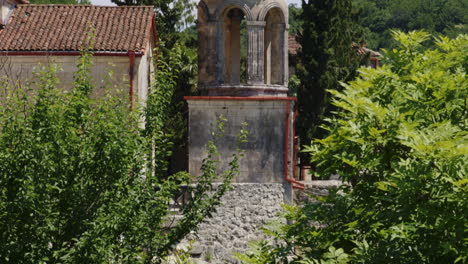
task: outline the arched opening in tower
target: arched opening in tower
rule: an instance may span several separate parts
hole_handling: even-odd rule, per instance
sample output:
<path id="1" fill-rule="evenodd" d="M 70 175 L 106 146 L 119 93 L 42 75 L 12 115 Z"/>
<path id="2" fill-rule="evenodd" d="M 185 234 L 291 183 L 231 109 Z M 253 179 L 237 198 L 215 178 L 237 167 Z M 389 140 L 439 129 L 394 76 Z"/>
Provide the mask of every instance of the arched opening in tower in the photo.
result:
<path id="1" fill-rule="evenodd" d="M 265 52 L 264 59 L 265 66 L 264 64 L 265 75 L 264 79 L 266 84 L 280 85 L 284 84 L 284 68 L 285 54 L 284 50 L 285 40 L 285 32 L 286 28 L 284 16 L 280 8 L 272 8 L 267 14 L 265 20 L 266 22 L 264 38 L 265 39 L 264 48 Z"/>
<path id="2" fill-rule="evenodd" d="M 224 31 L 224 59 L 225 57 L 224 77 L 225 83 L 234 84 L 246 83 L 247 75 L 247 38 L 245 18 L 244 13 L 239 8 L 233 8 L 228 11 L 225 16 Z"/>

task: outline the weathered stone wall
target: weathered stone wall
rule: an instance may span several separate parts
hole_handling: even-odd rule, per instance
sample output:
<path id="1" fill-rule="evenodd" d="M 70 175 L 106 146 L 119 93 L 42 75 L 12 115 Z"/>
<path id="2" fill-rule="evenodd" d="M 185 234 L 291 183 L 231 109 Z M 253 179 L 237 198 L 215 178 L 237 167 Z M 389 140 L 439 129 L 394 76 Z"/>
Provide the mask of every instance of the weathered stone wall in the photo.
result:
<path id="1" fill-rule="evenodd" d="M 221 115 L 227 119 L 224 129 L 224 136 L 219 141 L 219 151 L 221 155 L 221 168 L 228 168 L 228 163 L 236 148 L 236 136 L 239 132 L 243 122 L 247 122 L 248 142 L 242 146 L 245 152 L 245 157 L 240 160 L 240 175 L 233 182 L 282 183 L 284 179 L 284 159 L 285 143 L 286 115 L 288 111 L 291 118 L 293 115 L 292 109 L 287 109 L 287 102 L 274 100 L 214 100 L 205 99 L 201 100 L 188 100 L 189 108 L 189 172 L 193 175 L 199 175 L 203 160 L 206 156 L 205 144 L 212 139 L 213 124 Z M 292 144 L 289 148 L 289 155 L 288 166 L 292 165 Z M 287 139 L 292 143 L 292 125 L 288 133 L 291 138 Z M 290 167 L 290 176 L 292 172 Z"/>
<path id="2" fill-rule="evenodd" d="M 217 211 L 212 218 L 207 219 L 205 223 L 201 224 L 197 234 L 192 234 L 177 247 L 188 250 L 192 257 L 195 263 L 239 263 L 233 256 L 233 253 L 238 252 L 243 253 L 248 247 L 249 241 L 255 241 L 266 238 L 260 229 L 269 222 L 278 219 L 278 215 L 282 210 L 282 204 L 290 204 L 293 195 L 295 204 L 300 205 L 307 201 L 311 201 L 310 195 L 317 195 L 324 196 L 328 195 L 330 190 L 338 188 L 343 184 L 341 180 L 326 180 L 322 181 L 316 181 L 304 182 L 305 186 L 304 190 L 295 189 L 292 195 L 291 184 L 271 183 L 239 183 L 233 184 L 233 189 L 226 194 L 222 199 L 222 205 L 218 207 Z"/>
<path id="3" fill-rule="evenodd" d="M 276 218 L 278 214 L 282 209 L 281 205 L 289 201 L 291 193 L 287 188 L 291 188 L 289 184 L 273 183 L 266 184 L 254 183 L 238 183 L 233 185 L 233 189 L 226 194 L 222 199 L 222 205 L 218 207 L 217 211 L 213 216 L 200 226 L 198 236 L 192 235 L 182 244 L 189 244 L 189 241 L 193 240 L 192 248 L 190 252 L 196 261 L 200 263 L 239 263 L 233 257 L 233 252 L 244 252 L 249 241 L 262 239 L 263 235 L 261 229 L 267 222 Z"/>

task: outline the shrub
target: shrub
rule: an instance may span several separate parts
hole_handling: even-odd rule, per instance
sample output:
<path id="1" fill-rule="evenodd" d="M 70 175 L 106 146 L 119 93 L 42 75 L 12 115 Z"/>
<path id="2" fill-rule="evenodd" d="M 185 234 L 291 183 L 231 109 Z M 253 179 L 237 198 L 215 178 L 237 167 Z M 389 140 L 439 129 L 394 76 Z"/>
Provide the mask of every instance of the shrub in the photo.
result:
<path id="1" fill-rule="evenodd" d="M 435 38 L 436 47 L 426 50 L 420 44 L 431 37 L 423 32 L 412 32 L 408 34 L 394 31 L 394 37 L 400 44 L 400 49 L 385 52 L 386 64 L 379 69 L 361 68 L 360 77 L 348 84 L 344 84 L 343 92 L 330 91 L 334 96 L 333 102 L 339 109 L 334 118 L 329 119 L 326 128 L 330 133 L 328 137 L 316 141 L 308 149 L 318 166 L 318 172 L 324 177 L 338 172 L 352 187 L 346 186 L 326 197 L 316 197 L 322 203 L 310 203 L 301 208 L 295 207 L 286 207 L 284 216 L 294 223 L 270 228 L 268 232 L 280 246 L 274 246 L 265 242 L 256 245 L 256 250 L 240 257 L 246 263 L 273 263 L 277 261 L 296 263 L 466 263 L 468 254 L 466 237 L 467 219 L 466 215 L 468 183 L 466 176 L 467 160 L 467 110 L 468 80 L 466 74 L 468 67 L 468 35 L 461 35 L 455 39 Z"/>
<path id="2" fill-rule="evenodd" d="M 173 217 L 168 205 L 181 184 L 191 185 L 194 179 L 185 173 L 169 176 L 162 174 L 166 165 L 164 161 L 170 153 L 166 151 L 171 139 L 163 130 L 160 124 L 164 121 L 156 116 L 164 113 L 147 111 L 151 126 L 144 130 L 140 129 L 141 117 L 138 111 L 129 111 L 128 98 L 110 95 L 115 92 L 108 91 L 107 95 L 96 99 L 89 97 L 93 89 L 89 75 L 92 55 L 84 51 L 78 62 L 71 93 L 57 89 L 56 66 L 46 68 L 36 76 L 37 96 L 26 88 L 5 87 L 6 95 L 0 106 L 0 263 L 159 263 L 187 233 L 196 230 L 198 224 L 211 214 L 237 171 L 237 155 L 234 155 L 231 168 L 222 175 L 216 175 L 216 162 L 210 158 L 216 155 L 215 143 L 211 142 L 208 147 L 209 157 L 205 160 L 201 175 L 194 187 L 187 190 L 194 195 L 184 210 L 182 219 L 170 229 L 164 225 Z M 148 108 L 164 112 L 171 95 L 158 92 L 163 86 L 167 91 L 171 90 L 170 67 L 160 67 L 149 103 Z M 211 187 L 211 181 L 217 178 L 223 183 L 215 192 Z"/>

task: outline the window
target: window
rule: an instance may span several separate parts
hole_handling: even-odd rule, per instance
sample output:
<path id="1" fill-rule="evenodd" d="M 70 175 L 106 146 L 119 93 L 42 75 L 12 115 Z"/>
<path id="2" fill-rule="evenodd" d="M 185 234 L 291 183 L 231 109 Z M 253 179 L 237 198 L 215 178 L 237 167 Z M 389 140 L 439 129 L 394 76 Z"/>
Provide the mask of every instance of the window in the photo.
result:
<path id="1" fill-rule="evenodd" d="M 264 37 L 265 39 L 264 47 L 265 51 L 264 60 L 265 64 L 264 68 L 265 72 L 265 84 L 281 85 L 284 84 L 284 57 L 284 45 L 285 25 L 283 13 L 280 8 L 271 8 L 266 17 L 266 24 Z"/>
<path id="2" fill-rule="evenodd" d="M 224 70 L 224 79 L 225 83 L 235 84 L 246 83 L 246 70 L 247 42 L 244 13 L 239 8 L 233 8 L 228 11 L 225 16 L 224 31 L 224 57 L 225 61 Z"/>

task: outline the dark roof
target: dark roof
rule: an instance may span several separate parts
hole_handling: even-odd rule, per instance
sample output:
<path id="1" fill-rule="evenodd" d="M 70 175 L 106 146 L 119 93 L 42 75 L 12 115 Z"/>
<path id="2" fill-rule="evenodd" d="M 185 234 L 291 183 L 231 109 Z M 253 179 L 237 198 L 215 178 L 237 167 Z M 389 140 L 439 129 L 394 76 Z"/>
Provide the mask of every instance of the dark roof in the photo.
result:
<path id="1" fill-rule="evenodd" d="M 94 43 L 91 48 L 97 52 L 117 52 L 134 51 L 139 52 L 145 49 L 154 28 L 154 12 L 152 6 L 115 7 L 80 5 L 18 5 L 14 10 L 5 27 L 0 30 L 0 51 L 79 51 L 87 37 L 87 33 L 93 28 L 95 29 Z"/>

